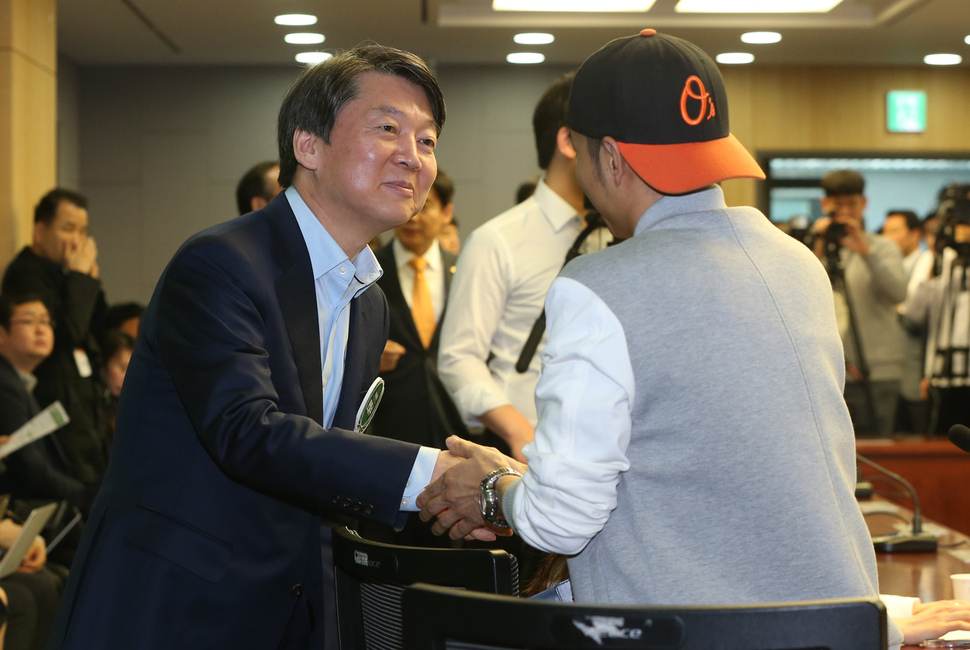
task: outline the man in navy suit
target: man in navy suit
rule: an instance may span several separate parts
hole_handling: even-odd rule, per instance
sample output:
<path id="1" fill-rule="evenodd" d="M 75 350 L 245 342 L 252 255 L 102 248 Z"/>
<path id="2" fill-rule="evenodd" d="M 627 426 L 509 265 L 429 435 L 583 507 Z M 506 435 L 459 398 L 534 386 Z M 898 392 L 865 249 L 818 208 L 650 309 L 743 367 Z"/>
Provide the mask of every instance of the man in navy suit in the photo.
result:
<path id="1" fill-rule="evenodd" d="M 377 372 L 388 329 L 386 301 L 374 283 L 382 271 L 366 244 L 379 233 L 405 223 L 421 208 L 436 173 L 434 149 L 445 114 L 438 86 L 424 62 L 411 54 L 371 44 L 359 47 L 304 71 L 284 99 L 279 118 L 280 184 L 288 188 L 264 208 L 201 232 L 185 243 L 164 271 L 146 312 L 121 396 L 111 463 L 72 570 L 52 648 L 121 648 L 332 648 L 335 637 L 331 580 L 327 580 L 329 539 L 319 517 L 346 516 L 400 526 L 420 489 L 456 460 L 445 452 L 353 431 L 357 412 Z"/>

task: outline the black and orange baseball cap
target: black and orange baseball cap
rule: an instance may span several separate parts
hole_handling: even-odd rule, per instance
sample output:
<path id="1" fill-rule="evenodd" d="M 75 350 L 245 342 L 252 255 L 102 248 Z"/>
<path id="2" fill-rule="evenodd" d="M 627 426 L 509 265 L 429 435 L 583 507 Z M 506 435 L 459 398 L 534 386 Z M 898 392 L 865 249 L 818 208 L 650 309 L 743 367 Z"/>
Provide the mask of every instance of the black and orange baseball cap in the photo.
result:
<path id="1" fill-rule="evenodd" d="M 727 99 L 722 77 L 715 64 L 706 53 L 688 41 L 644 29 L 638 35 L 613 40 L 586 59 L 575 75 L 570 97 L 567 121 L 569 128 L 585 136 L 599 139 L 609 136 L 615 139 L 624 158 L 647 184 L 663 194 L 683 194 L 732 178 L 765 178 L 764 172 L 750 154 L 730 132 Z"/>

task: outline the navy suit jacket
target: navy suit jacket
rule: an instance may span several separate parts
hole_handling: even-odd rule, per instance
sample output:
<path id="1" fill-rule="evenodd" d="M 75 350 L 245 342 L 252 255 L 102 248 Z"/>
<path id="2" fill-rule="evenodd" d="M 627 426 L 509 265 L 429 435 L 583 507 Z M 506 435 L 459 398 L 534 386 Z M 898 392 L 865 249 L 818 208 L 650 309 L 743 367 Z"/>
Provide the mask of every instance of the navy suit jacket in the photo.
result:
<path id="1" fill-rule="evenodd" d="M 371 433 L 441 449 L 445 449 L 445 441 L 451 434 L 467 438 L 468 432 L 457 409 L 437 374 L 437 357 L 441 324 L 440 320 L 428 348 L 424 348 L 413 320 L 411 310 L 402 291 L 392 241 L 380 249 L 376 256 L 384 271 L 378 283 L 387 297 L 390 313 L 390 332 L 388 338 L 401 344 L 406 349 L 395 369 L 381 374 L 386 383 L 385 395 L 371 425 Z M 457 257 L 443 250 L 441 254 L 444 271 L 444 295 L 447 296 Z"/>
<path id="2" fill-rule="evenodd" d="M 362 397 L 376 375 L 387 332 L 386 303 L 379 288 L 373 287 L 351 302 L 350 329 L 342 389 L 333 428 L 323 429 L 320 337 L 310 259 L 298 225 L 283 193 L 265 208 L 201 232 L 183 244 L 163 274 L 145 314 L 122 393 L 110 466 L 74 563 L 51 647 L 121 649 L 324 647 L 321 621 L 333 614 L 321 559 L 321 516 L 343 515 L 400 525 L 400 499 L 418 450 L 414 445 L 350 432 Z"/>

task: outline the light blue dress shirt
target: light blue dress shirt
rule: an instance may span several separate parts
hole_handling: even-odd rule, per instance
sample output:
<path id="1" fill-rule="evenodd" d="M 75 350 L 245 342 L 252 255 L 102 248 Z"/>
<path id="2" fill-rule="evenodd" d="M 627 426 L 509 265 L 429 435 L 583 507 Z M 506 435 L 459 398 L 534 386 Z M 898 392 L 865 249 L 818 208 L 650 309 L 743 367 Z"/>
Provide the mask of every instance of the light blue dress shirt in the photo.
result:
<path id="1" fill-rule="evenodd" d="M 382 276 L 382 270 L 370 248 L 365 246 L 352 262 L 311 211 L 295 188 L 291 186 L 284 193 L 296 218 L 309 253 L 314 280 L 319 330 L 321 337 L 321 359 L 323 394 L 323 426 L 330 429 L 337 407 L 342 383 L 349 329 L 349 302 L 368 288 Z M 401 510 L 416 511 L 415 499 L 430 481 L 438 453 L 436 449 L 421 447 L 402 499 Z"/>

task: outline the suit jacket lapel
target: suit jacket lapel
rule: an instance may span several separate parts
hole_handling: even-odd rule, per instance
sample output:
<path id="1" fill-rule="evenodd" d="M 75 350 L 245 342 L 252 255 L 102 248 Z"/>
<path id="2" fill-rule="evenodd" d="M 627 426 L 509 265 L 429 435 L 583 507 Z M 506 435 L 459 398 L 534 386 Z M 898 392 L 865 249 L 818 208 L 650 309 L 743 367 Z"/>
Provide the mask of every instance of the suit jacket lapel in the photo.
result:
<path id="1" fill-rule="evenodd" d="M 401 288 L 400 278 L 397 267 L 397 261 L 394 256 L 392 242 L 381 248 L 376 255 L 384 271 L 384 275 L 380 284 L 386 296 L 390 310 L 395 313 L 395 322 L 399 325 L 397 333 L 399 338 L 402 333 L 407 340 L 397 341 L 406 347 L 413 349 L 419 349 L 423 347 L 409 307 Z"/>
<path id="2" fill-rule="evenodd" d="M 277 296 L 292 348 L 308 416 L 318 423 L 323 423 L 323 394 L 320 339 L 315 285 L 308 251 L 298 224 L 285 196 L 282 192 L 265 208 L 273 235 L 272 248 L 274 257 L 282 272 L 276 283 Z"/>
<path id="3" fill-rule="evenodd" d="M 350 302 L 349 329 L 341 391 L 333 421 L 334 426 L 350 430 L 355 426 L 356 415 L 363 398 L 378 373 L 381 351 L 386 340 L 386 314 L 382 308 L 384 298 L 379 287 L 373 286 Z M 385 323 L 377 323 L 373 320 L 380 314 L 384 314 Z"/>

